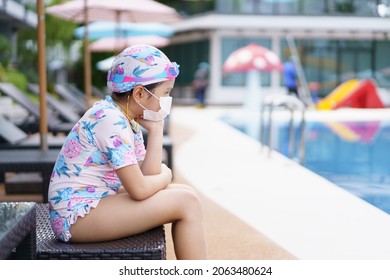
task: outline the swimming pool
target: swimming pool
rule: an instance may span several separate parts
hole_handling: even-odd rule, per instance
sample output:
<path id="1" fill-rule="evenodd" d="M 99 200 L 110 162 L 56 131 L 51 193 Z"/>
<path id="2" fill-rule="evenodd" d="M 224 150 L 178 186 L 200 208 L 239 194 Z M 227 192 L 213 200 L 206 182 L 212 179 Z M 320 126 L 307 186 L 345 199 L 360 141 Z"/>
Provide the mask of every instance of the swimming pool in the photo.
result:
<path id="1" fill-rule="evenodd" d="M 390 119 L 387 115 L 387 119 L 377 120 L 372 119 L 355 121 L 350 120 L 342 121 L 333 120 L 321 121 L 316 120 L 307 122 L 305 128 L 305 154 L 302 165 L 337 185 L 387 213 L 390 214 Z M 272 147 L 284 155 L 289 157 L 288 148 L 289 127 L 287 120 L 276 121 L 272 133 Z M 254 118 L 244 121 L 225 116 L 221 120 L 259 141 L 259 135 L 257 128 L 261 123 Z M 299 123 L 294 125 L 296 148 L 293 150 L 298 151 L 299 135 Z M 293 158 L 298 156 L 294 153 Z"/>

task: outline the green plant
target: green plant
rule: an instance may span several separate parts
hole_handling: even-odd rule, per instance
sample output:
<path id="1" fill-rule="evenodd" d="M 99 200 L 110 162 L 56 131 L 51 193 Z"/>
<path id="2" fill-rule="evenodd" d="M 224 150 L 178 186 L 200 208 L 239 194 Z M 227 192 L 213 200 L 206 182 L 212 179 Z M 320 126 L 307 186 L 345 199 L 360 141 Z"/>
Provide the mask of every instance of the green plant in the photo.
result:
<path id="1" fill-rule="evenodd" d="M 1 35 L 0 36 L 0 59 L 1 65 L 5 68 L 7 67 L 9 63 L 9 59 L 11 56 L 11 45 L 9 41 L 5 36 Z"/>
<path id="2" fill-rule="evenodd" d="M 6 82 L 12 83 L 13 84 L 17 87 L 23 91 L 26 91 L 27 87 L 27 80 L 25 75 L 21 72 L 16 69 L 11 69 L 13 68 L 4 69 L 4 67 L 0 73 L 0 77 L 1 81 Z"/>
<path id="3" fill-rule="evenodd" d="M 339 3 L 336 3 L 336 11 L 342 13 L 354 13 L 355 9 L 354 4 L 350 2 L 343 2 Z"/>

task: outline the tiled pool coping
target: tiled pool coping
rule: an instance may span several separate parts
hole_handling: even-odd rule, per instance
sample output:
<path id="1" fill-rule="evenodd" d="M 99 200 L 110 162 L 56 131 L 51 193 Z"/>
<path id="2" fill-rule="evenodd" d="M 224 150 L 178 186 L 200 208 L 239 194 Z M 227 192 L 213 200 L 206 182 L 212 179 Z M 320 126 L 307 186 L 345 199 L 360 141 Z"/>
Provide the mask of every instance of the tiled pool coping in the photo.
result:
<path id="1" fill-rule="evenodd" d="M 300 259 L 335 259 L 390 259 L 390 216 L 376 208 L 274 151 L 270 158 L 258 142 L 227 125 L 218 119 L 225 114 L 240 116 L 243 111 L 239 108 L 208 108 L 201 110 L 190 107 L 175 107 L 172 111 L 171 120 L 172 124 L 189 128 L 194 131 L 193 136 L 181 145 L 175 152 L 175 166 L 186 179 L 191 184 L 208 197 L 225 208 Z M 358 118 L 373 119 L 381 118 L 384 114 L 390 115 L 390 110 L 342 110 L 330 112 L 308 112 L 307 116 L 312 119 L 321 118 L 350 120 Z M 278 117 L 286 117 L 286 112 L 277 111 Z M 254 112 L 253 117 L 259 117 Z"/>

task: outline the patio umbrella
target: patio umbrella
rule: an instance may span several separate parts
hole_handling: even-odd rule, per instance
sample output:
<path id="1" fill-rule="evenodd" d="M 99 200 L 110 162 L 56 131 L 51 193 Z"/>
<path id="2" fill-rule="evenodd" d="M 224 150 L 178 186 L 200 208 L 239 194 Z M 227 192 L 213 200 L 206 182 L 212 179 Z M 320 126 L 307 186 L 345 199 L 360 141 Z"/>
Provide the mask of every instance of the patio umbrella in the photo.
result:
<path id="1" fill-rule="evenodd" d="M 243 72 L 247 73 L 246 77 L 247 79 L 246 83 L 247 91 L 244 102 L 244 108 L 251 110 L 258 110 L 260 107 L 260 92 L 259 94 L 260 76 L 261 72 L 281 71 L 283 66 L 278 56 L 272 51 L 266 48 L 253 43 L 238 49 L 229 55 L 223 66 L 223 71 L 226 73 Z"/>
<path id="2" fill-rule="evenodd" d="M 98 21 L 114 21 L 119 25 L 123 22 L 149 22 L 158 20 L 160 22 L 173 22 L 180 19 L 180 15 L 172 8 L 168 6 L 152 0 L 139 0 L 135 1 L 131 0 L 72 0 L 61 4 L 53 6 L 46 9 L 47 13 L 73 22 L 84 23 L 84 26 L 91 22 Z M 86 102 L 89 106 L 92 94 L 91 77 L 91 64 L 90 53 L 88 45 L 88 28 L 85 28 L 83 37 L 84 43 L 85 84 Z"/>
<path id="3" fill-rule="evenodd" d="M 170 39 L 164 37 L 151 35 L 149 36 L 139 36 L 122 38 L 115 38 L 109 37 L 100 39 L 94 42 L 90 43 L 89 48 L 91 52 L 109 52 L 113 51 L 114 52 L 119 51 L 130 45 L 137 44 L 147 44 L 152 45 L 156 47 L 162 47 L 166 46 L 170 43 Z"/>
<path id="4" fill-rule="evenodd" d="M 104 71 L 108 71 L 110 68 L 112 64 L 116 57 L 114 56 L 110 56 L 112 57 L 109 57 L 105 59 L 98 62 L 97 62 L 96 66 L 98 70 Z"/>
<path id="5" fill-rule="evenodd" d="M 72 0 L 61 4 L 53 6 L 46 9 L 47 12 L 58 17 L 71 21 L 81 23 L 85 23 L 85 10 L 87 10 L 88 15 L 88 19 L 87 23 L 98 21 L 129 22 L 153 22 L 157 20 L 160 22 L 174 22 L 180 19 L 180 15 L 176 11 L 176 10 L 164 4 L 151 0 Z"/>
<path id="6" fill-rule="evenodd" d="M 91 40 L 95 40 L 103 38 L 112 37 L 122 37 L 139 36 L 154 35 L 164 37 L 170 37 L 173 35 L 174 31 L 173 27 L 169 25 L 158 22 L 135 23 L 127 22 L 122 23 L 112 22 L 100 21 L 98 22 L 93 22 L 87 25 L 88 31 L 88 38 Z M 81 38 L 84 36 L 85 26 L 82 26 L 74 30 L 74 34 L 77 38 Z"/>
<path id="7" fill-rule="evenodd" d="M 38 57 L 38 64 L 39 94 L 40 116 L 40 149 L 44 151 L 48 151 L 48 128 L 46 100 L 47 85 L 46 60 L 46 54 L 45 31 L 45 26 L 44 7 L 43 0 L 37 0 L 36 5 L 38 24 L 37 31 Z"/>

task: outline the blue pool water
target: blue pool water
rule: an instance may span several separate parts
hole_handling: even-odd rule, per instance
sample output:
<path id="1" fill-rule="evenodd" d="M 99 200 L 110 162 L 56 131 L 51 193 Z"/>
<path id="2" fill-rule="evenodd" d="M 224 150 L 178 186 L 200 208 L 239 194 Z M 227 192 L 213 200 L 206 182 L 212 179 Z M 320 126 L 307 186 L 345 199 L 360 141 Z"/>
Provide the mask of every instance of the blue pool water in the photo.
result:
<path id="1" fill-rule="evenodd" d="M 390 122 L 378 121 L 366 121 L 350 122 L 307 122 L 305 129 L 305 156 L 302 164 L 307 168 L 382 210 L 390 215 Z M 288 157 L 288 142 L 289 128 L 287 123 L 277 123 L 272 133 L 273 139 L 272 147 Z M 226 119 L 222 119 L 235 128 L 259 140 L 259 135 L 250 135 L 248 126 Z M 295 124 L 295 142 L 299 143 L 299 126 Z"/>

